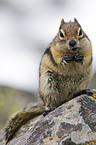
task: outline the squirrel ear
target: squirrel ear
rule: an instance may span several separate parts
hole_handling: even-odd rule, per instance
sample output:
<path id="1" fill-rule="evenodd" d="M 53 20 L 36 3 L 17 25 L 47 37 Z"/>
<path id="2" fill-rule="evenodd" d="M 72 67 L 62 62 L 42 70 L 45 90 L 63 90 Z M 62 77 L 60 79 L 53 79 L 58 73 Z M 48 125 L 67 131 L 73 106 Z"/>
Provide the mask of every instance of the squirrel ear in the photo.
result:
<path id="1" fill-rule="evenodd" d="M 74 22 L 76 22 L 79 26 L 80 28 L 81 26 L 77 20 L 78 19 L 74 18 Z"/>
<path id="2" fill-rule="evenodd" d="M 61 21 L 61 24 L 62 26 L 65 22 L 63 18 Z"/>
<path id="3" fill-rule="evenodd" d="M 76 18 L 74 18 L 74 22 L 79 23 Z"/>
<path id="4" fill-rule="evenodd" d="M 61 23 L 59 29 L 61 29 L 61 27 L 65 22 L 63 18 L 61 21 Z"/>

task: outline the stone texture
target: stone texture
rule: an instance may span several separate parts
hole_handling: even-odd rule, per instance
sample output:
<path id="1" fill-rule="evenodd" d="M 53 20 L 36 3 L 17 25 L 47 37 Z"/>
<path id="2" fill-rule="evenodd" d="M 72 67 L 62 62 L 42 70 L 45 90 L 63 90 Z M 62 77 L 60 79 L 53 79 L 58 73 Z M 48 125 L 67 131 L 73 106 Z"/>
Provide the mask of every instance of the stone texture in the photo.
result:
<path id="1" fill-rule="evenodd" d="M 93 96 L 89 96 L 85 95 L 79 96 L 76 98 L 64 104 L 56 109 L 52 112 L 50 112 L 47 116 L 43 117 L 42 115 L 38 117 L 37 117 L 33 120 L 31 120 L 27 123 L 21 127 L 14 137 L 8 144 L 9 145 L 14 145 L 12 144 L 21 145 L 66 145 L 96 145 L 96 91 L 94 90 L 92 91 L 94 92 Z"/>

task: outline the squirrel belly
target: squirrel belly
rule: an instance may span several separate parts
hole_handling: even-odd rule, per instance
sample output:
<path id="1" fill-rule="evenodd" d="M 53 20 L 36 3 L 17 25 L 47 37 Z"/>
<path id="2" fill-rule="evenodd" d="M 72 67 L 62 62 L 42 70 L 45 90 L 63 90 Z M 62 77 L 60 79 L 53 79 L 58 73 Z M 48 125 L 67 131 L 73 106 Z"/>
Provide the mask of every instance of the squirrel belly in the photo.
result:
<path id="1" fill-rule="evenodd" d="M 67 23 L 62 19 L 59 29 L 59 30 L 56 36 L 51 43 L 49 47 L 45 51 L 42 57 L 39 69 L 39 89 L 40 97 L 42 98 L 44 105 L 38 105 L 28 110 L 18 113 L 9 121 L 8 125 L 5 130 L 5 134 L 6 142 L 7 142 L 12 139 L 17 130 L 24 124 L 29 120 L 33 118 L 38 115 L 42 114 L 46 109 L 47 108 L 51 109 L 56 107 L 73 98 L 77 94 L 78 94 L 80 90 L 83 94 L 87 92 L 81 90 L 86 89 L 88 83 L 91 75 L 92 67 L 92 48 L 91 43 L 88 37 L 85 33 L 76 19 L 74 19 L 74 22 L 67 22 Z"/>

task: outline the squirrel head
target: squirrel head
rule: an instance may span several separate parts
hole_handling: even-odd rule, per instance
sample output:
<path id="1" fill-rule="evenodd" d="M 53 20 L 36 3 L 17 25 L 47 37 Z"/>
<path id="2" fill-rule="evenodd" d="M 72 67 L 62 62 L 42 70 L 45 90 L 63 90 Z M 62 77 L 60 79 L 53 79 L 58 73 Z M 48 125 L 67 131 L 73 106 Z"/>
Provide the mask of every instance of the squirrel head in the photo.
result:
<path id="1" fill-rule="evenodd" d="M 83 34 L 85 34 L 82 29 L 80 24 L 79 23 L 76 18 L 74 18 L 74 22 L 71 22 L 71 21 L 67 23 L 66 23 L 63 18 L 61 21 L 61 23 L 59 29 L 59 30 L 61 33 L 60 32 L 61 36 L 60 34 L 61 37 L 59 38 L 63 39 L 65 34 L 66 39 L 69 39 L 73 37 L 74 38 L 80 37 L 78 38 L 80 38 L 84 36 Z"/>
<path id="2" fill-rule="evenodd" d="M 76 18 L 74 18 L 74 22 L 68 21 L 70 22 L 65 22 L 63 18 L 61 21 L 61 25 L 60 23 L 59 31 L 57 35 L 54 40 L 55 44 L 56 44 L 56 48 L 59 50 L 70 53 L 77 53 L 82 52 L 82 53 L 86 51 L 87 51 L 88 47 L 89 49 L 90 41 L 89 39 L 81 27 L 81 25 L 79 23 Z"/>

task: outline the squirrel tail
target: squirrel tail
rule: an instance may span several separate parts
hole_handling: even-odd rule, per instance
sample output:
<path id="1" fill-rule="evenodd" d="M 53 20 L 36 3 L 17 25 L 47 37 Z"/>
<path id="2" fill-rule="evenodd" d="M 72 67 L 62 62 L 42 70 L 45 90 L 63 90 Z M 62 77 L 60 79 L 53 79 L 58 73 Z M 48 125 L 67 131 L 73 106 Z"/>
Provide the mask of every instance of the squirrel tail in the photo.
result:
<path id="1" fill-rule="evenodd" d="M 28 121 L 36 116 L 40 115 L 45 111 L 45 107 L 46 106 L 42 105 L 38 104 L 40 105 L 35 106 L 32 108 L 31 109 L 22 111 L 16 114 L 9 122 L 6 128 L 5 129 L 5 136 L 6 144 L 12 139 L 14 135 L 20 127 L 26 123 Z"/>

